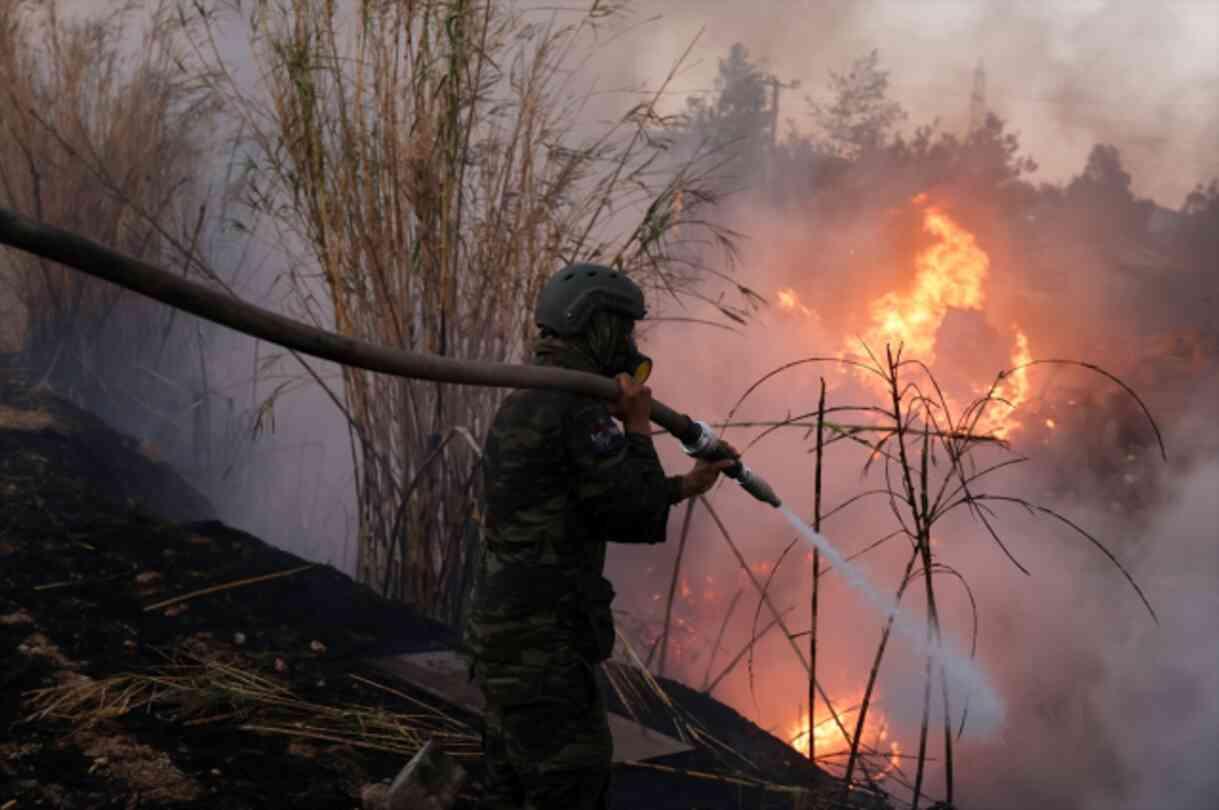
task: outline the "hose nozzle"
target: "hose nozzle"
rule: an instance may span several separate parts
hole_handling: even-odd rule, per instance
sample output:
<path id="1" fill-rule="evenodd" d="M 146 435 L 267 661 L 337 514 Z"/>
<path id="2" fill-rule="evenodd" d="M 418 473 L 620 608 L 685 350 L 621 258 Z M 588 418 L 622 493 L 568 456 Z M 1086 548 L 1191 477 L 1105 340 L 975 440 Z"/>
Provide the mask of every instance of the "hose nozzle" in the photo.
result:
<path id="1" fill-rule="evenodd" d="M 683 450 L 687 455 L 707 461 L 714 461 L 730 458 L 737 460 L 734 465 L 726 469 L 724 473 L 735 480 L 752 496 L 777 508 L 781 505 L 781 501 L 770 485 L 747 466 L 722 443 L 708 424 L 697 420 L 691 420 L 700 432 L 693 442 L 688 444 L 683 442 Z"/>

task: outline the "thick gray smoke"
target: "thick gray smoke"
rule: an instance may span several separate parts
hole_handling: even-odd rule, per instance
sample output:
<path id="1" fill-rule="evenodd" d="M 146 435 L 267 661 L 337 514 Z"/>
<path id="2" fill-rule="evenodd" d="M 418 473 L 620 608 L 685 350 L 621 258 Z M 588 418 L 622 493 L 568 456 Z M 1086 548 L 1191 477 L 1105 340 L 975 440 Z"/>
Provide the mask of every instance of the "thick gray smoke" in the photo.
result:
<path id="1" fill-rule="evenodd" d="M 1009 562 L 976 522 L 947 520 L 936 552 L 968 580 L 979 602 L 980 667 L 996 681 L 1007 707 L 1005 726 L 986 736 L 974 724 L 957 748 L 956 784 L 961 808 L 1200 808 L 1210 806 L 1219 787 L 1207 759 L 1219 746 L 1219 631 L 1213 621 L 1219 584 L 1217 547 L 1219 472 L 1219 378 L 1210 373 L 1187 391 L 1141 387 L 1164 431 L 1170 462 L 1159 460 L 1146 422 L 1115 423 L 1111 411 L 1085 410 L 1070 429 L 1091 435 L 1054 434 L 1048 447 L 1018 436 L 1015 450 L 1034 459 L 993 479 L 983 491 L 1025 497 L 1065 515 L 1106 544 L 1143 588 L 1160 618 L 1157 626 L 1123 577 L 1088 540 L 1046 515 L 1033 519 L 1016 507 L 1000 508 L 996 524 L 1013 554 L 1032 574 L 1026 578 Z M 817 295 L 833 283 L 816 274 L 800 290 L 813 315 L 783 315 L 773 308 L 739 336 L 687 325 L 657 326 L 647 350 L 657 358 L 657 395 L 706 419 L 720 419 L 748 384 L 786 361 L 839 351 L 844 337 L 824 328 L 818 311 L 846 303 L 839 297 Z M 711 521 L 696 517 L 682 570 L 690 588 L 700 634 L 683 634 L 690 646 L 668 669 L 699 684 L 707 652 L 733 590 L 743 588 L 751 615 L 754 595 Z M 880 627 L 870 608 L 831 574 L 821 597 L 821 674 L 840 707 L 858 697 Z M 793 733 L 802 674 L 787 643 L 774 637 L 758 650 L 755 696 L 741 672 L 715 693 L 781 736 Z M 814 225 L 756 211 L 740 225 L 752 235 L 739 272 L 742 281 L 767 292 L 798 283 Z M 803 367 L 759 388 L 737 419 L 772 419 L 815 409 L 817 375 L 827 378 L 832 406 L 876 397 L 829 368 Z M 726 481 L 713 501 L 751 565 L 775 561 L 791 537 L 774 514 Z M 811 509 L 811 440 L 793 431 L 773 435 L 749 452 L 750 461 L 805 518 Z M 886 657 L 879 706 L 909 755 L 915 745 L 921 701 L 921 662 L 900 639 Z M 614 549 L 614 576 L 625 601 L 642 610 L 667 583 L 673 549 Z M 843 551 L 854 552 L 892 528 L 881 500 L 827 522 L 825 532 Z M 796 548 L 771 592 L 795 633 L 807 629 L 808 564 L 803 545 Z M 831 505 L 879 483 L 858 478 L 859 458 L 837 446 L 829 456 L 824 501 Z M 1065 383 L 1107 394 L 1117 388 L 1084 373 L 1040 371 L 1032 376 L 1033 390 L 1050 391 L 1067 408 Z M 969 639 L 969 603 L 950 581 L 941 586 L 941 610 L 955 639 Z M 895 546 L 860 559 L 871 580 L 888 589 L 901 571 L 905 553 Z M 1134 430 L 1144 448 L 1122 475 L 1102 472 L 1122 430 Z M 1083 348 L 1067 339 L 1031 331 L 1034 355 L 1076 355 Z M 715 669 L 748 640 L 749 622 L 739 607 Z M 666 442 L 660 452 L 671 472 L 688 464 Z M 1112 303 L 1108 331 L 1133 319 Z M 922 602 L 916 593 L 903 604 L 921 616 Z M 1102 279 L 1100 267 L 1087 269 L 1094 283 Z M 728 437 L 743 446 L 740 430 Z"/>
<path id="2" fill-rule="evenodd" d="M 667 0 L 636 5 L 640 19 L 660 14 L 658 24 L 642 26 L 620 46 L 639 81 L 658 82 L 701 30 L 690 57 L 696 62 L 680 74 L 675 90 L 710 90 L 718 61 L 738 41 L 782 80 L 799 79 L 803 87 L 783 94 L 780 115 L 808 126 L 806 95 L 823 98 L 829 71 L 845 71 L 853 60 L 878 48 L 882 65 L 890 71 L 892 95 L 911 113 L 911 123 L 928 123 L 938 118 L 946 130 L 961 131 L 967 126 L 976 66 L 983 64 L 987 107 L 1014 124 L 1025 147 L 1041 164 L 1041 180 L 1058 181 L 1077 171 L 1095 142 L 1117 145 L 1135 178 L 1135 192 L 1175 209 L 1199 178 L 1219 175 L 1219 5 L 1205 1 L 1145 3 L 1138 0 L 1095 0 L 1063 3 L 855 1 L 800 2 L 796 0 L 744 3 L 733 0 Z"/>
<path id="3" fill-rule="evenodd" d="M 1008 251 L 1005 228 L 979 230 L 980 245 L 992 258 L 987 325 L 960 311 L 943 323 L 937 354 L 972 380 L 980 347 L 997 341 L 999 363 L 1011 340 L 1005 325 L 1017 318 L 1030 336 L 1034 357 L 1061 356 L 1099 362 L 1130 378 L 1165 428 L 1169 464 L 1154 459 L 1148 426 L 1096 408 L 1047 441 L 1017 446 L 1035 461 L 998 478 L 988 491 L 1024 496 L 1062 513 L 1105 542 L 1146 592 L 1160 619 L 1155 625 L 1121 574 L 1084 538 L 1046 516 L 1032 521 L 1015 508 L 1000 513 L 1005 540 L 1033 576 L 1020 575 L 978 525 L 952 521 L 938 551 L 970 581 L 979 602 L 981 664 L 998 682 L 1008 707 L 1006 727 L 993 737 L 967 733 L 958 749 L 957 798 L 961 807 L 1172 810 L 1213 806 L 1219 788 L 1208 760 L 1219 747 L 1219 630 L 1215 629 L 1219 471 L 1219 386 L 1212 359 L 1184 385 L 1157 360 L 1152 368 L 1132 361 L 1157 352 L 1149 336 L 1215 324 L 1197 305 L 1214 291 L 1169 270 L 1154 290 L 1133 272 L 1118 269 L 1135 254 L 1123 235 L 1077 238 L 1084 223 L 1032 219 L 1030 230 L 1047 259 L 1026 267 L 1027 249 Z M 1219 6 L 1214 4 L 774 3 L 768 16 L 749 3 L 669 2 L 662 22 L 636 32 L 632 79 L 656 83 L 699 31 L 695 67 L 679 76 L 682 90 L 711 89 L 718 62 L 737 41 L 782 80 L 801 79 L 804 87 L 782 95 L 782 115 L 809 129 L 803 95 L 825 99 L 826 76 L 876 47 L 911 126 L 940 118 L 942 129 L 959 133 L 966 129 L 977 64 L 985 65 L 987 107 L 1005 118 L 1041 169 L 1032 179 L 1060 184 L 1080 173 L 1094 143 L 1116 145 L 1135 194 L 1176 210 L 1193 185 L 1219 175 Z M 660 325 L 652 335 L 659 395 L 705 418 L 722 418 L 735 397 L 760 374 L 801 356 L 836 353 L 860 322 L 844 312 L 909 279 L 909 270 L 852 261 L 885 236 L 872 211 L 821 222 L 816 212 L 743 201 L 731 222 L 747 236 L 738 278 L 774 301 L 777 290 L 792 286 L 812 312 L 804 318 L 771 312 L 737 337 L 695 327 Z M 670 669 L 698 683 L 727 600 L 738 587 L 753 595 L 711 521 L 696 516 L 683 570 L 701 627 Z M 879 628 L 837 583 L 822 596 L 822 671 L 831 693 L 845 705 L 858 696 Z M 726 681 L 715 693 L 783 736 L 797 731 L 801 673 L 787 642 L 774 639 L 758 648 L 758 688 L 753 695 L 744 676 Z M 774 562 L 790 539 L 769 513 L 727 484 L 714 501 L 750 563 Z M 880 708 L 912 754 L 921 702 L 921 663 L 907 651 L 893 649 L 882 673 Z M 752 451 L 751 463 L 807 516 L 811 503 L 810 442 L 772 437 Z M 814 409 L 817 373 L 826 375 L 834 403 L 858 393 L 832 372 L 808 368 L 767 384 L 739 417 L 767 419 Z M 616 552 L 616 580 L 641 609 L 664 592 L 671 558 L 628 548 Z M 1091 408 L 1117 389 L 1079 372 L 1041 369 L 1030 377 L 1039 398 L 1026 418 L 1039 424 L 1046 402 L 1068 411 L 1076 390 L 1093 391 Z M 793 633 L 807 627 L 807 560 L 793 553 L 773 590 Z M 825 532 L 849 552 L 882 534 L 883 507 L 828 524 Z M 830 504 L 864 487 L 840 455 L 825 486 Z M 942 606 L 959 638 L 969 636 L 968 602 L 946 585 Z M 1144 448 L 1123 472 L 1105 466 L 1130 429 Z M 865 557 L 876 582 L 902 570 L 897 551 Z M 748 639 L 749 625 L 737 612 L 716 668 Z M 662 446 L 665 461 L 678 469 L 686 463 Z M 651 565 L 658 570 L 644 586 L 634 584 Z M 1134 264 L 1177 266 L 1161 257 Z"/>
<path id="4" fill-rule="evenodd" d="M 980 664 L 997 682 L 1008 707 L 1006 727 L 986 740 L 966 731 L 956 775 L 961 808 L 1184 810 L 1213 806 L 1219 787 L 1212 761 L 1219 746 L 1219 543 L 1219 427 L 1219 387 L 1212 382 L 1189 391 L 1163 391 L 1170 465 L 1150 464 L 1147 504 L 1136 519 L 1112 509 L 1111 483 L 1090 473 L 1092 446 L 1068 446 L 1065 457 L 1072 493 L 1046 492 L 1038 473 L 1013 473 L 999 487 L 1055 507 L 1107 541 L 1145 589 L 1161 620 L 1154 625 L 1125 581 L 1086 541 L 1046 519 L 1025 521 L 1015 509 L 1003 516 L 1012 550 L 1034 576 L 1023 577 L 980 532 L 946 531 L 942 553 L 969 579 L 980 601 Z M 1042 168 L 1035 179 L 1057 183 L 1080 171 L 1094 143 L 1117 145 L 1136 192 L 1174 210 L 1197 181 L 1219 175 L 1219 5 L 1214 2 L 993 2 L 656 0 L 636 3 L 636 24 L 593 58 L 607 89 L 659 83 L 701 28 L 691 67 L 680 73 L 669 97 L 677 110 L 688 93 L 711 89 L 719 58 L 738 40 L 782 80 L 800 79 L 802 88 L 783 91 L 781 115 L 808 130 L 806 94 L 823 100 L 827 76 L 875 48 L 912 125 L 939 119 L 948 132 L 966 129 L 977 65 L 986 69 L 986 105 L 1007 120 Z M 702 418 L 718 419 L 751 381 L 781 363 L 813 353 L 836 354 L 851 333 L 840 328 L 838 306 L 873 289 L 858 280 L 835 278 L 825 268 L 879 238 L 875 220 L 860 219 L 831 238 L 798 211 L 784 214 L 744 206 L 732 223 L 748 236 L 736 278 L 772 298 L 778 288 L 795 286 L 812 311 L 807 319 L 783 317 L 772 310 L 737 336 L 686 324 L 657 324 L 645 350 L 659 360 L 654 387 L 661 399 Z M 349 439 L 342 419 L 325 396 L 310 388 L 280 401 L 274 443 L 260 443 L 245 498 L 220 503 L 225 520 L 314 559 L 353 562 Z M 1072 256 L 1064 278 L 1033 278 L 1005 266 L 999 246 L 983 242 L 995 262 L 992 284 L 997 307 L 1017 299 L 1037 357 L 1055 353 L 1095 360 L 1094 341 L 1120 339 L 1141 302 L 1121 298 L 1096 258 Z M 746 592 L 713 673 L 745 640 L 754 598 L 708 517 L 696 512 L 685 570 L 693 596 L 706 599 L 704 637 L 711 636 L 737 587 Z M 822 674 L 833 696 L 857 698 L 879 628 L 831 575 L 822 598 Z M 715 694 L 784 736 L 799 712 L 800 672 L 785 642 L 760 646 L 758 670 L 770 678 L 755 701 L 743 679 L 733 676 Z M 713 500 L 751 563 L 773 562 L 792 536 L 780 516 L 725 483 Z M 860 389 L 832 370 L 795 373 L 759 390 L 738 418 L 774 418 L 815 408 L 818 372 L 825 375 L 837 400 L 859 401 Z M 812 499 L 808 445 L 777 434 L 750 452 L 749 460 L 807 517 Z M 667 589 L 673 542 L 666 548 L 616 548 L 611 561 L 622 608 L 652 604 L 653 590 Z M 882 673 L 880 711 L 890 718 L 910 754 L 921 700 L 920 660 L 895 648 Z M 228 336 L 213 357 L 216 385 L 240 393 L 247 407 L 254 357 L 249 340 Z M 775 586 L 794 633 L 806 629 L 808 564 L 801 548 Z M 849 513 L 825 531 L 849 553 L 889 530 L 885 507 Z M 241 293 L 251 300 L 294 314 L 267 291 L 288 260 L 263 253 Z M 861 487 L 852 461 L 833 461 L 840 473 L 826 480 L 826 501 L 835 504 Z M 874 582 L 901 567 L 903 555 L 894 547 L 862 559 Z M 957 639 L 968 638 L 970 623 L 963 596 L 947 594 L 944 605 Z M 1180 290 L 1156 304 L 1161 322 L 1201 299 Z M 671 473 L 689 464 L 663 439 L 660 452 Z M 700 681 L 706 658 L 669 666 Z M 590 107 L 591 126 L 617 112 L 608 100 Z M 235 38 L 234 67 L 244 69 Z"/>
<path id="5" fill-rule="evenodd" d="M 301 366 L 280 349 L 181 313 L 176 318 L 177 331 L 186 335 L 184 356 L 170 361 L 157 378 L 146 374 L 129 392 L 124 411 L 99 401 L 91 404 L 119 429 L 144 442 L 148 450 L 172 464 L 212 501 L 220 519 L 306 558 L 332 564 L 349 573 L 354 572 L 356 517 L 350 443 L 343 415 Z M 241 156 L 231 148 L 229 120 L 220 115 L 208 155 L 198 168 L 208 207 L 198 238 L 205 260 L 245 301 L 305 321 L 302 302 L 285 294 L 285 274 L 301 269 L 274 234 L 258 230 L 256 221 L 231 205 Z M 131 52 L 140 47 L 155 10 L 173 13 L 176 0 L 58 0 L 56 8 L 67 22 L 106 18 L 119 28 L 121 45 Z M 248 33 L 239 16 L 218 16 L 216 46 L 237 84 L 246 92 L 257 92 L 256 72 L 249 52 Z M 336 365 L 304 358 L 341 401 L 343 384 Z M 298 282 L 313 294 L 312 306 L 324 324 L 333 322 L 321 284 L 307 277 Z M 160 317 L 166 310 L 156 303 L 126 317 Z M 201 202 L 179 194 L 183 209 Z M 232 8 L 237 4 L 209 3 L 197 6 Z M 198 353 L 192 339 L 196 333 L 205 349 Z M 274 406 L 259 413 L 259 407 L 273 400 Z"/>
<path id="6" fill-rule="evenodd" d="M 1077 453 L 1079 484 L 1070 499 L 1039 491 L 1037 474 L 1005 478 L 1002 486 L 1054 506 L 1106 539 L 1147 592 L 1161 619 L 1156 627 L 1119 574 L 1086 542 L 1046 520 L 1026 522 L 1008 515 L 1011 546 L 1034 576 L 1025 579 L 984 536 L 946 533 L 944 554 L 970 579 L 981 604 L 980 664 L 997 680 L 1008 706 L 1008 723 L 998 736 L 964 738 L 957 778 L 961 807 L 1154 808 L 1206 807 L 1218 788 L 1207 758 L 1219 749 L 1216 609 L 1219 573 L 1215 552 L 1219 435 L 1206 414 L 1219 409 L 1215 387 L 1203 387 L 1174 409 L 1168 451 L 1190 448 L 1191 464 L 1156 469 L 1157 499 L 1138 521 L 1113 516 L 1110 492 L 1087 472 L 1087 450 Z M 670 97 L 676 109 L 689 91 L 711 88 L 718 61 L 737 40 L 781 79 L 801 79 L 802 89 L 784 91 L 781 114 L 808 129 L 805 94 L 823 99 L 826 76 L 876 47 L 890 76 L 892 93 L 918 125 L 940 117 L 943 129 L 961 132 L 967 123 L 976 66 L 985 65 L 987 106 L 1007 119 L 1042 169 L 1036 179 L 1057 183 L 1080 171 L 1094 143 L 1117 145 L 1137 193 L 1175 210 L 1196 181 L 1219 174 L 1213 134 L 1219 130 L 1219 7 L 1212 3 L 1105 2 L 1066 4 L 855 2 L 770 2 L 762 5 L 723 0 L 668 0 L 636 4 L 637 23 L 661 14 L 660 24 L 639 24 L 594 57 L 605 90 L 660 82 L 700 28 L 705 29 Z M 837 329 L 833 278 L 824 271 L 827 245 L 843 256 L 876 238 L 875 221 L 864 220 L 830 240 L 797 212 L 784 216 L 744 206 L 733 222 L 748 236 L 737 278 L 772 298 L 776 289 L 817 279 L 800 290 L 814 315 L 800 322 L 770 314 L 738 336 L 688 325 L 657 324 L 648 349 L 659 361 L 655 387 L 660 398 L 705 418 L 723 418 L 729 403 L 758 375 L 797 356 L 837 352 L 849 334 Z M 1079 266 L 1051 307 L 1023 309 L 1037 354 L 1079 355 L 1130 313 L 1110 290 L 1090 297 L 1101 278 L 1099 260 Z M 856 698 L 879 629 L 831 576 L 825 588 L 822 672 L 835 697 Z M 708 517 L 696 512 L 686 573 L 693 594 L 716 600 L 701 631 L 712 636 L 729 598 L 739 586 L 746 593 L 716 668 L 743 643 L 754 601 Z M 790 732 L 801 690 L 790 648 L 779 640 L 759 649 L 760 671 L 785 675 L 764 687 L 756 705 L 743 679 L 730 677 L 716 694 L 782 734 Z M 791 537 L 781 518 L 727 485 L 714 500 L 751 562 L 774 560 Z M 324 442 L 329 482 L 318 493 L 338 493 L 346 484 L 338 462 L 347 439 L 342 422 L 320 395 L 278 416 L 280 437 L 289 444 L 305 436 Z M 882 676 L 883 710 L 911 754 L 921 691 L 917 656 L 895 648 Z M 652 585 L 666 586 L 672 549 L 615 548 L 612 565 L 623 608 L 653 603 Z M 752 463 L 808 514 L 811 475 L 805 445 L 773 437 L 752 453 Z M 738 417 L 772 418 L 815 406 L 816 375 L 803 372 L 760 390 Z M 798 609 L 789 616 L 791 631 L 805 630 L 807 559 L 797 559 L 776 586 Z M 247 508 L 238 516 L 244 524 L 301 551 L 302 538 L 284 537 L 281 498 L 263 514 Z M 884 508 L 845 518 L 851 551 L 886 532 Z M 1050 281 L 1003 273 L 1002 250 L 985 243 L 996 263 L 993 294 Z M 945 596 L 950 624 L 959 639 L 967 638 L 970 625 L 963 596 Z M 827 502 L 837 502 L 860 487 L 853 471 L 826 482 Z M 902 563 L 897 548 L 864 559 L 878 580 Z M 854 399 L 859 389 L 827 369 L 834 396 Z M 332 526 L 312 539 L 333 557 L 340 530 Z M 664 440 L 660 451 L 671 473 L 689 464 Z M 613 94 L 588 110 L 596 121 L 615 115 Z M 701 676 L 706 658 L 669 669 Z M 279 458 L 267 465 L 268 476 L 294 468 Z M 1081 307 L 1087 323 L 1062 326 Z M 845 534 L 832 524 L 826 530 L 837 540 Z"/>
<path id="7" fill-rule="evenodd" d="M 1219 403 L 1215 386 L 1168 440 L 1178 449 L 1205 436 L 1211 451 L 1187 472 L 1165 472 L 1165 498 L 1144 521 L 1119 518 L 1094 503 L 1062 500 L 1053 504 L 1108 541 L 1149 595 L 1160 618 L 1154 625 L 1117 574 L 1078 538 L 1039 522 L 1016 541 L 1016 552 L 1033 573 L 1033 578 L 1018 577 L 998 559 L 968 565 L 973 583 L 987 607 L 981 655 L 994 661 L 1012 710 L 1003 734 L 962 747 L 963 807 L 1160 808 L 1201 808 L 1213 806 L 1219 783 L 1211 763 L 1219 738 L 1219 634 L 1214 625 L 1219 579 L 1219 547 L 1215 543 L 1219 516 L 1219 458 L 1214 454 L 1215 428 L 1194 432 Z"/>
<path id="8" fill-rule="evenodd" d="M 1071 408 L 1085 409 L 1042 446 L 1032 431 L 1016 446 L 1035 460 L 996 479 L 987 491 L 1024 496 L 1062 513 L 1104 541 L 1144 589 L 1160 617 L 1156 626 L 1120 574 L 1087 540 L 1050 518 L 1028 519 L 1018 509 L 1002 510 L 998 523 L 1012 551 L 1033 576 L 1021 575 L 977 526 L 960 521 L 946 525 L 939 553 L 970 581 L 979 602 L 981 664 L 997 680 L 1008 706 L 1008 724 L 994 737 L 967 733 L 958 749 L 957 798 L 961 807 L 1196 808 L 1213 806 L 1217 785 L 1206 760 L 1219 745 L 1217 690 L 1219 633 L 1212 622 L 1219 577 L 1215 548 L 1219 511 L 1214 499 L 1219 448 L 1219 389 L 1213 356 L 1182 385 L 1163 356 L 1150 367 L 1133 361 L 1156 353 L 1150 335 L 1215 324 L 1194 305 L 1212 292 L 1172 270 L 1128 270 L 1134 234 L 1085 233 L 1084 223 L 1031 219 L 1029 230 L 990 227 L 968 200 L 959 207 L 991 259 L 986 323 L 962 312 L 941 327 L 937 356 L 972 380 L 982 334 L 1006 352 L 1013 319 L 1028 332 L 1034 357 L 1075 357 L 1113 366 L 1141 391 L 1165 430 L 1170 463 L 1155 460 L 1148 426 L 1096 406 L 1112 391 L 1077 371 L 1036 371 L 1026 421 L 1035 429 L 1053 404 L 1061 429 Z M 732 7 L 706 19 L 709 54 L 739 39 L 783 78 L 806 75 L 788 65 L 834 53 L 824 68 L 842 69 L 856 56 L 877 46 L 914 124 L 942 114 L 949 130 L 963 130 L 973 67 L 985 42 L 989 106 L 1006 117 L 1048 182 L 1078 174 L 1093 142 L 1118 144 L 1135 191 L 1176 209 L 1187 190 L 1216 174 L 1215 152 L 1198 148 L 1215 130 L 1217 6 L 1170 7 L 1147 19 L 1142 5 L 1098 5 L 1089 12 L 1032 14 L 1020 8 L 890 6 L 815 6 L 798 50 L 804 16 L 793 14 L 779 26 Z M 684 407 L 720 417 L 736 394 L 764 371 L 801 356 L 836 353 L 878 291 L 909 285 L 911 270 L 851 260 L 887 238 L 872 209 L 825 221 L 821 209 L 774 211 L 746 201 L 733 222 L 747 235 L 740 280 L 770 296 L 792 286 L 812 314 L 756 324 L 734 350 L 717 334 L 657 330 L 658 371 L 675 366 L 700 380 L 677 383 Z M 838 587 L 823 596 L 823 655 L 832 692 L 845 704 L 857 696 L 878 630 Z M 778 640 L 759 651 L 762 683 L 755 698 L 741 679 L 717 693 L 779 733 L 791 733 L 801 674 L 789 648 Z M 911 754 L 921 698 L 919 661 L 895 648 L 882 673 L 882 708 Z M 772 438 L 755 450 L 750 465 L 774 479 L 806 515 L 811 504 L 808 443 Z M 728 484 L 720 507 L 750 561 L 774 560 L 787 542 L 764 510 L 739 498 Z M 759 390 L 748 416 L 769 419 L 814 408 L 816 372 L 807 369 Z M 691 580 L 732 570 L 714 527 L 695 523 L 696 556 L 685 564 Z M 852 551 L 879 534 L 876 509 L 827 526 L 826 533 Z M 797 605 L 790 629 L 804 630 L 808 592 L 794 575 L 776 580 L 779 606 Z M 826 487 L 829 504 L 864 487 L 839 457 Z M 941 607 L 959 636 L 970 632 L 968 603 L 947 587 Z M 878 582 L 900 571 L 900 555 L 867 557 Z M 1143 450 L 1108 465 L 1132 430 Z M 856 394 L 827 372 L 835 404 Z M 1146 268 L 1207 261 L 1194 257 L 1140 262 Z M 1018 99 L 1051 87 L 1063 103 Z M 1139 75 L 1121 99 L 1107 99 L 1107 89 Z M 1031 237 L 1038 241 L 1037 252 L 1008 242 Z M 747 628 L 725 645 L 729 654 L 743 643 Z M 1200 100 L 1168 111 L 1161 104 L 1189 98 Z M 1075 405 L 1075 390 L 1099 392 Z M 717 610 L 703 618 L 714 635 Z M 1144 272 L 1163 273 L 1155 286 Z"/>

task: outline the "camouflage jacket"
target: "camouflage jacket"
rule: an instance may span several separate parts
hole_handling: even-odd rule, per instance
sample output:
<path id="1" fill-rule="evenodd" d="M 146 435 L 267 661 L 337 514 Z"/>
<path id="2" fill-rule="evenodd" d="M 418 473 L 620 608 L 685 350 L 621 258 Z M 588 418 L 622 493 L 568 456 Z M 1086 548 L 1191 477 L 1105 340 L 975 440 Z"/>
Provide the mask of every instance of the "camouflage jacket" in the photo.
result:
<path id="1" fill-rule="evenodd" d="M 478 572 L 464 642 L 474 659 L 498 664 L 543 665 L 561 646 L 595 662 L 608 657 L 613 647 L 612 586 L 603 576 L 607 542 L 663 543 L 670 505 L 679 501 L 679 477 L 666 478 L 649 435 L 622 433 L 603 401 L 557 391 L 519 390 L 509 395 L 499 409 L 488 434 L 483 454 L 485 500 Z M 578 350 L 553 338 L 538 342 L 534 362 L 594 372 L 592 362 Z"/>

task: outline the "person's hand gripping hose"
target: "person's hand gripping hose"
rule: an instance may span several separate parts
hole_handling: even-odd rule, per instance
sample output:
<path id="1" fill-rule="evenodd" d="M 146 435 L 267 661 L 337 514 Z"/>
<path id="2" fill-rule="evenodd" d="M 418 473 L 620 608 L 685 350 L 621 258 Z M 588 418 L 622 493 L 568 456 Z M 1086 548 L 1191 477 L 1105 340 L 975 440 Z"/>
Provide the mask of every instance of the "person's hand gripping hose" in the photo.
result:
<path id="1" fill-rule="evenodd" d="M 625 431 L 646 434 L 650 433 L 651 388 L 623 372 L 615 377 L 620 389 L 619 400 L 609 406 L 610 414 L 622 421 Z M 721 456 L 714 458 L 697 458 L 694 467 L 687 473 L 681 476 L 681 496 L 683 500 L 703 494 L 711 488 L 721 472 L 725 472 L 739 463 L 736 459 L 740 455 L 729 443 L 721 442 Z"/>
<path id="2" fill-rule="evenodd" d="M 637 382 L 628 374 L 622 373 L 615 376 L 620 390 L 619 400 L 609 405 L 610 414 L 622 421 L 624 432 L 650 434 L 650 418 L 652 407 L 652 393 L 650 387 L 643 383 Z"/>
<path id="3" fill-rule="evenodd" d="M 683 450 L 689 455 L 707 462 L 731 461 L 728 465 L 722 468 L 724 474 L 736 480 L 749 494 L 777 508 L 783 504 L 769 484 L 740 461 L 739 454 L 732 445 L 718 438 L 709 425 L 703 421 L 691 420 L 701 430 L 700 436 L 692 443 L 683 443 Z"/>

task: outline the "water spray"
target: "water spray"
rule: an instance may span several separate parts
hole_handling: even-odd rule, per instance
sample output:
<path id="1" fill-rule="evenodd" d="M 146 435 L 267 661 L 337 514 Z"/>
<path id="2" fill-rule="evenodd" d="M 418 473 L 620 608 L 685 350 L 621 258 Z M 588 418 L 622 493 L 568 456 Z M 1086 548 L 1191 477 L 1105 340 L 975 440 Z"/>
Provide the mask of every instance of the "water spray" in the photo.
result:
<path id="1" fill-rule="evenodd" d="M 31 220 L 0 207 L 0 244 L 5 244 L 105 280 L 197 316 L 300 353 L 371 371 L 437 382 L 495 387 L 555 389 L 611 401 L 619 399 L 619 387 L 615 380 L 589 373 L 550 367 L 463 360 L 384 347 L 313 327 L 248 303 L 231 294 L 219 292 L 103 246 L 71 232 Z M 736 481 L 752 496 L 779 509 L 806 540 L 821 550 L 852 587 L 863 593 L 886 617 L 893 616 L 895 628 L 921 651 L 928 651 L 915 623 L 898 612 L 898 606 L 875 589 L 860 570 L 848 563 L 826 538 L 813 530 L 785 506 L 765 480 L 743 463 L 706 422 L 695 420 L 653 399 L 650 419 L 676 437 L 688 455 L 711 462 L 731 458 L 737 462 L 723 472 Z M 977 714 L 995 721 L 1002 715 L 1002 702 L 973 662 L 941 644 L 930 652 L 940 660 L 949 679 L 981 699 Z"/>
<path id="2" fill-rule="evenodd" d="M 1003 702 L 985 674 L 949 640 L 942 637 L 935 644 L 929 644 L 924 627 L 907 614 L 903 614 L 895 600 L 877 590 L 862 570 L 845 559 L 828 538 L 813 529 L 780 500 L 771 487 L 738 459 L 736 465 L 725 472 L 733 476 L 751 495 L 778 508 L 789 522 L 809 544 L 820 550 L 835 571 L 843 577 L 849 586 L 860 592 L 885 619 L 892 619 L 894 630 L 907 641 L 918 654 L 930 655 L 942 666 L 946 678 L 952 687 L 968 694 L 975 723 L 985 731 L 993 728 L 1001 722 L 1004 714 Z M 733 457 L 706 422 L 693 421 L 700 434 L 691 442 L 683 442 L 683 449 L 688 455 L 709 460 Z"/>
<path id="3" fill-rule="evenodd" d="M 928 642 L 925 626 L 903 613 L 895 600 L 875 588 L 861 569 L 847 561 L 826 537 L 813 529 L 786 506 L 780 506 L 781 511 L 793 527 L 812 545 L 820 550 L 835 571 L 841 575 L 850 586 L 862 594 L 885 618 L 893 620 L 893 629 L 909 643 L 916 653 L 931 656 L 942 666 L 946 681 L 969 696 L 971 717 L 984 733 L 998 726 L 1002 721 L 1005 712 L 1003 702 L 985 674 L 971 659 L 960 652 L 950 640 L 941 636 L 937 642 Z"/>

